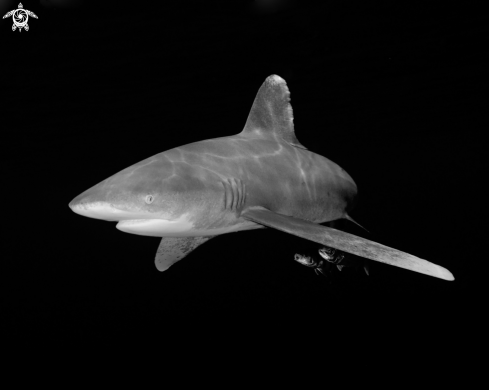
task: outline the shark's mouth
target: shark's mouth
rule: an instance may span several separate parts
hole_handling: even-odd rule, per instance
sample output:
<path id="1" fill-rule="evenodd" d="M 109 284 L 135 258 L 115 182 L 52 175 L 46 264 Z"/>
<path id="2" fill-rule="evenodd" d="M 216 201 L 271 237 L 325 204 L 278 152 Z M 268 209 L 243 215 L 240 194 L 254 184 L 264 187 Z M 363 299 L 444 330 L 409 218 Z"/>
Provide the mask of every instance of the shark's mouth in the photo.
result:
<path id="1" fill-rule="evenodd" d="M 147 236 L 166 237 L 211 236 L 244 230 L 263 228 L 263 226 L 249 221 L 242 221 L 233 224 L 211 228 L 196 228 L 193 222 L 189 220 L 189 214 L 185 213 L 177 219 L 170 220 L 164 219 L 145 219 L 121 220 L 116 227 L 123 232 Z"/>
<path id="2" fill-rule="evenodd" d="M 148 236 L 156 236 L 160 237 L 167 236 L 185 236 L 190 234 L 194 226 L 188 219 L 188 214 L 184 214 L 177 219 L 172 220 L 162 219 L 125 219 L 119 221 L 116 227 L 120 230 L 129 233 Z"/>
<path id="3" fill-rule="evenodd" d="M 202 227 L 196 229 L 195 222 L 195 217 L 191 212 L 187 212 L 175 218 L 168 215 L 135 210 L 125 210 L 107 202 L 93 202 L 91 203 L 81 203 L 69 205 L 74 212 L 87 217 L 109 221 L 114 221 L 118 222 L 116 226 L 121 231 L 133 234 L 148 236 L 163 237 L 211 236 L 243 230 L 254 229 L 264 227 L 253 222 L 247 221 L 237 221 L 233 223 L 211 228 Z"/>
<path id="4" fill-rule="evenodd" d="M 144 219 L 149 219 L 149 215 L 146 213 L 136 212 L 122 209 L 115 206 L 106 202 L 94 202 L 92 203 L 82 203 L 71 205 L 70 206 L 75 213 L 91 218 L 113 221 Z"/>
<path id="5" fill-rule="evenodd" d="M 142 211 L 132 210 L 125 210 L 107 202 L 95 202 L 93 203 L 78 204 L 71 206 L 72 210 L 78 214 L 92 218 L 118 222 L 116 227 L 120 230 L 129 233 L 148 236 L 185 236 L 190 235 L 194 225 L 190 222 L 188 213 L 183 214 L 177 218 L 169 218 L 162 214 L 154 214 Z"/>
<path id="6" fill-rule="evenodd" d="M 166 218 L 167 216 L 161 213 L 150 213 L 146 211 L 126 209 L 106 202 L 95 202 L 91 203 L 81 203 L 70 206 L 75 213 L 92 218 L 110 221 L 133 221 L 138 223 L 154 219 L 168 220 L 170 223 L 174 218 Z"/>

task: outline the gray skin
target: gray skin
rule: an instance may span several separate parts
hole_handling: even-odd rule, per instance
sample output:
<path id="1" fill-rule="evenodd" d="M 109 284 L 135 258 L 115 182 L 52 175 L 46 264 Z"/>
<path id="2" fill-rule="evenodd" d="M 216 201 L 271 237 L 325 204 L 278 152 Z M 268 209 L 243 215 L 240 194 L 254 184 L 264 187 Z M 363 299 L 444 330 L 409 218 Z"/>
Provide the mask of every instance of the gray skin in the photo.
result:
<path id="1" fill-rule="evenodd" d="M 336 164 L 324 157 L 273 139 L 248 138 L 245 134 L 193 143 L 163 152 L 125 169 L 82 193 L 71 202 L 70 206 L 100 202 L 106 202 L 122 210 L 143 212 L 148 214 L 148 218 L 162 216 L 176 218 L 191 209 L 196 229 L 211 229 L 228 227 L 239 222 L 240 213 L 250 207 L 260 206 L 272 211 L 317 223 L 331 221 L 343 217 L 358 191 L 350 176 Z M 240 180 L 245 186 L 244 200 L 235 205 L 226 205 L 226 185 L 229 179 Z M 155 198 L 149 205 L 145 201 L 147 194 Z"/>
<path id="2" fill-rule="evenodd" d="M 119 222 L 117 228 L 128 233 L 163 237 L 158 248 L 155 261 L 158 270 L 163 271 L 212 237 L 220 234 L 266 226 L 362 257 L 448 280 L 453 280 L 453 275 L 446 269 L 414 256 L 360 237 L 318 224 L 342 218 L 351 219 L 347 213 L 353 204 L 358 189 L 351 177 L 336 164 L 324 157 L 309 151 L 295 137 L 288 89 L 284 80 L 274 74 L 266 79 L 257 94 L 243 131 L 237 135 L 192 143 L 156 155 L 121 171 L 79 195 L 69 205 L 75 213 L 94 218 Z"/>
<path id="3" fill-rule="evenodd" d="M 129 167 L 112 176 L 79 195 L 70 204 L 71 208 L 89 208 L 91 204 L 106 203 L 118 209 L 138 214 L 137 218 L 133 216 L 101 215 L 100 219 L 113 220 L 148 218 L 163 218 L 173 220 L 186 213 L 201 236 L 203 230 L 230 229 L 234 226 L 243 226 L 239 230 L 262 227 L 240 218 L 242 211 L 255 207 L 261 207 L 280 214 L 318 223 L 344 218 L 357 193 L 357 188 L 352 178 L 338 165 L 326 158 L 307 150 L 295 140 L 288 90 L 284 82 L 274 83 L 271 75 L 259 90 L 243 132 L 237 135 L 192 143 L 163 152 Z M 148 194 L 154 198 L 148 205 Z"/>

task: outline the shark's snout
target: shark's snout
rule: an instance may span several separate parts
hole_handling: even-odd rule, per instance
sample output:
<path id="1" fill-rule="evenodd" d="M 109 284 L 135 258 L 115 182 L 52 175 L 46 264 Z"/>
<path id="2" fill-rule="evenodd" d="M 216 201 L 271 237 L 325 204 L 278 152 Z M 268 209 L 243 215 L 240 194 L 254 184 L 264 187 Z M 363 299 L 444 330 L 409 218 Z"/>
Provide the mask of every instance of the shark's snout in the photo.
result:
<path id="1" fill-rule="evenodd" d="M 118 221 L 122 219 L 128 219 L 129 216 L 127 212 L 121 210 L 106 202 L 76 202 L 72 201 L 69 205 L 73 212 L 86 217 L 105 220 L 114 221 Z M 131 220 L 135 216 L 131 215 Z"/>
<path id="2" fill-rule="evenodd" d="M 100 184 L 85 191 L 73 199 L 69 204 L 72 211 L 80 215 L 92 218 L 108 220 L 119 220 L 113 217 L 117 214 L 118 210 L 106 201 L 106 197 L 101 188 Z"/>
<path id="3" fill-rule="evenodd" d="M 101 183 L 85 191 L 76 197 L 69 203 L 69 207 L 77 214 L 91 218 L 113 221 L 117 221 L 129 219 L 134 219 L 144 217 L 140 214 L 111 201 L 108 195 L 107 190 Z"/>

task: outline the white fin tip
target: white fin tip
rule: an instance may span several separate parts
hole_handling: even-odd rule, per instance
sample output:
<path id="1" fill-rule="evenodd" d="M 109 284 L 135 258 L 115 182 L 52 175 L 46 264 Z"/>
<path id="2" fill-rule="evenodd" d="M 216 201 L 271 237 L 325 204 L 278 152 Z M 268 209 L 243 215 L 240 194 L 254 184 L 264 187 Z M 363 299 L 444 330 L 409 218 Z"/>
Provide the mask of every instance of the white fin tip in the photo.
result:
<path id="1" fill-rule="evenodd" d="M 285 80 L 279 76 L 277 75 L 272 75 L 268 78 L 271 84 L 286 84 Z"/>

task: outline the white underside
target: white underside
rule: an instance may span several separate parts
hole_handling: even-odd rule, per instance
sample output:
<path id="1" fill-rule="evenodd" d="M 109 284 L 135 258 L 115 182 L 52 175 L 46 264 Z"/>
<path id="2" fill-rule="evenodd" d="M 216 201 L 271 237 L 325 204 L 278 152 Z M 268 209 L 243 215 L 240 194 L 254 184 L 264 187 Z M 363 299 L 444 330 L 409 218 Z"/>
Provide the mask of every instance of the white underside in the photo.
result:
<path id="1" fill-rule="evenodd" d="M 182 235 L 188 235 L 188 232 L 192 231 L 194 225 L 188 219 L 188 214 L 184 214 L 175 220 L 161 219 L 147 219 L 121 220 L 116 226 L 119 230 L 130 233 L 148 236 L 158 236 L 162 237 L 169 234 Z"/>
<path id="2" fill-rule="evenodd" d="M 195 229 L 193 224 L 189 219 L 189 214 L 184 214 L 176 219 L 166 219 L 161 216 L 144 212 L 137 212 L 121 210 L 105 202 L 97 202 L 99 203 L 83 204 L 72 206 L 72 210 L 76 213 L 87 217 L 111 221 L 118 221 L 117 229 L 128 233 L 147 236 L 168 237 L 203 236 L 210 236 L 245 230 L 260 228 L 264 227 L 251 221 L 243 221 L 228 227 L 213 229 Z"/>
<path id="3" fill-rule="evenodd" d="M 119 222 L 116 227 L 120 230 L 129 233 L 147 236 L 168 237 L 203 236 L 211 236 L 244 230 L 262 228 L 263 226 L 249 221 L 245 221 L 231 226 L 214 229 L 194 229 L 193 224 L 188 221 L 185 215 L 177 220 L 152 219 L 140 220 L 124 220 Z"/>

